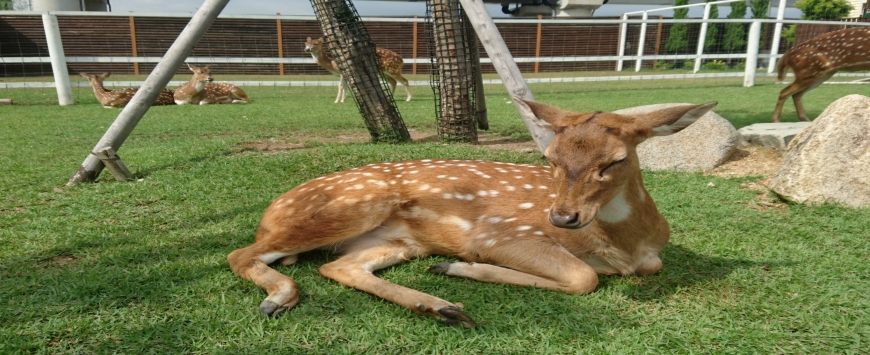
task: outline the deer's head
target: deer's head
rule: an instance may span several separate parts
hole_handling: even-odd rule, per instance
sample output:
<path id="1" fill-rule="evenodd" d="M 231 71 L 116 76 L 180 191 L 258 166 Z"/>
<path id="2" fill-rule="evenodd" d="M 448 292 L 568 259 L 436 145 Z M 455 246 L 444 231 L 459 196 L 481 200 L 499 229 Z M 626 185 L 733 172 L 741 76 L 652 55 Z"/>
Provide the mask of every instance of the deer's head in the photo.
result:
<path id="1" fill-rule="evenodd" d="M 97 84 L 101 86 L 102 86 L 103 80 L 107 78 L 112 74 L 109 72 L 105 72 L 101 74 L 91 74 L 84 72 L 79 72 L 78 74 L 82 77 L 86 78 L 89 82 L 91 84 Z"/>
<path id="2" fill-rule="evenodd" d="M 635 116 L 627 116 L 611 113 L 594 112 L 590 113 L 575 113 L 540 103 L 521 100 L 528 105 L 536 117 L 550 124 L 555 135 L 545 154 L 553 171 L 556 196 L 549 212 L 549 220 L 555 226 L 565 228 L 582 228 L 587 226 L 596 218 L 600 209 L 616 197 L 631 182 L 639 181 L 641 172 L 636 147 L 648 137 L 669 135 L 680 131 L 709 111 L 717 102 L 712 102 L 700 105 L 688 105 L 673 107 Z"/>
<path id="3" fill-rule="evenodd" d="M 311 37 L 307 37 L 307 39 L 305 43 L 304 52 L 310 54 L 317 54 L 321 51 L 323 43 L 323 38 L 313 39 Z"/>
<path id="4" fill-rule="evenodd" d="M 208 82 L 212 82 L 213 80 L 210 70 L 209 64 L 203 67 L 199 67 L 192 65 L 188 64 L 189 68 L 194 74 L 193 79 L 203 84 Z"/>

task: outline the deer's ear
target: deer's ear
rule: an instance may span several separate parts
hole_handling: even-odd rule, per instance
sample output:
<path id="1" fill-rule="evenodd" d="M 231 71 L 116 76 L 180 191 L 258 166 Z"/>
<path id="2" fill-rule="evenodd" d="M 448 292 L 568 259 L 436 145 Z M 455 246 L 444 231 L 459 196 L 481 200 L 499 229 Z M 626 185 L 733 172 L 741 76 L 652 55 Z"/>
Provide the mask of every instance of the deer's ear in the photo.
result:
<path id="1" fill-rule="evenodd" d="M 206 65 L 203 69 L 206 70 L 210 70 L 210 65 Z"/>
<path id="2" fill-rule="evenodd" d="M 524 104 L 531 110 L 535 117 L 547 123 L 552 126 L 558 126 L 560 122 L 562 122 L 563 118 L 573 115 L 576 115 L 576 113 L 558 108 L 550 105 L 533 101 L 529 101 L 518 97 L 514 97 L 515 100 Z"/>
<path id="3" fill-rule="evenodd" d="M 188 63 L 185 64 L 187 64 L 189 69 L 193 72 L 195 67 Z"/>
<path id="4" fill-rule="evenodd" d="M 311 37 L 307 37 L 307 40 L 305 41 L 309 42 L 313 40 L 312 39 Z"/>
<path id="5" fill-rule="evenodd" d="M 719 103 L 714 101 L 698 105 L 682 105 L 659 110 L 636 116 L 636 123 L 639 129 L 650 131 L 650 136 L 667 136 L 678 132 L 684 129 L 697 120 Z"/>
<path id="6" fill-rule="evenodd" d="M 112 74 L 109 72 L 105 72 L 101 74 L 98 76 L 102 79 L 104 79 L 110 76 Z"/>
<path id="7" fill-rule="evenodd" d="M 88 73 L 84 72 L 78 72 L 78 75 L 82 77 L 87 78 L 89 77 Z"/>

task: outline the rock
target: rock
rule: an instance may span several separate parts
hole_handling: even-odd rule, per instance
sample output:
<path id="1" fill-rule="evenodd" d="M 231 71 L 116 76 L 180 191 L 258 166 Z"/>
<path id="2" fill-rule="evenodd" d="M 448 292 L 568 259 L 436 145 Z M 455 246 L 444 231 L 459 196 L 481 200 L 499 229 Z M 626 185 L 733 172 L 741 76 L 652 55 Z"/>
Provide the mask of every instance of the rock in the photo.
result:
<path id="1" fill-rule="evenodd" d="M 783 165 L 769 184 L 769 188 L 784 198 L 798 203 L 819 204 L 830 202 L 853 207 L 863 207 L 870 206 L 870 98 L 860 95 L 849 95 L 834 102 L 806 129 L 794 138 L 789 145 L 784 157 Z"/>
<path id="2" fill-rule="evenodd" d="M 708 171 L 713 169 L 724 162 L 736 149 L 739 137 L 735 128 L 731 123 L 712 111 L 710 111 L 684 130 L 669 136 L 651 137 L 637 147 L 641 168 L 656 171 L 676 171 L 687 172 Z M 619 110 L 614 113 L 630 115 L 643 113 L 684 104 L 674 103 L 643 106 Z"/>
<path id="3" fill-rule="evenodd" d="M 790 141 L 797 135 L 809 126 L 812 122 L 781 122 L 779 123 L 760 123 L 747 126 L 738 130 L 740 137 L 740 146 L 743 147 L 750 145 L 755 145 L 774 148 L 784 153 Z"/>

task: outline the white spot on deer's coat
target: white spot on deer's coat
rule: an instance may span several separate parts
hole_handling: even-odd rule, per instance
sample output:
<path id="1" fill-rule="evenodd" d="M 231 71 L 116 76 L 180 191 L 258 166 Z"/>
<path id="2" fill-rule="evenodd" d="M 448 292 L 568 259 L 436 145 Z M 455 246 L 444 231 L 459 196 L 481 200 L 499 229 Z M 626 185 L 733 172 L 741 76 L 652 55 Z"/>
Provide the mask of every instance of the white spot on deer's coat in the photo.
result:
<path id="1" fill-rule="evenodd" d="M 359 190 L 363 189 L 364 187 L 365 186 L 361 184 L 357 184 L 353 186 L 354 189 Z"/>
<path id="2" fill-rule="evenodd" d="M 624 190 L 619 192 L 613 199 L 600 209 L 597 218 L 608 223 L 618 223 L 628 218 L 632 212 L 632 208 L 626 199 Z"/>
<path id="3" fill-rule="evenodd" d="M 450 224 L 455 225 L 462 229 L 462 230 L 467 231 L 472 228 L 472 223 L 469 221 L 456 216 L 450 215 L 452 216 L 447 216 L 440 218 L 439 222 L 446 224 Z"/>
<path id="4" fill-rule="evenodd" d="M 491 239 L 485 242 L 485 246 L 487 247 L 491 247 L 495 245 L 496 241 Z"/>
<path id="5" fill-rule="evenodd" d="M 517 229 L 517 231 L 524 231 L 529 230 L 533 227 L 532 226 L 524 225 L 523 226 L 519 226 Z"/>
<path id="6" fill-rule="evenodd" d="M 503 218 L 499 217 L 492 217 L 487 220 L 487 221 L 492 224 L 494 224 L 499 223 L 503 221 Z"/>
<path id="7" fill-rule="evenodd" d="M 422 191 L 425 191 L 430 189 L 430 185 L 426 184 L 425 184 L 420 187 L 421 192 Z"/>
<path id="8" fill-rule="evenodd" d="M 529 209 L 533 207 L 535 205 L 532 203 L 523 203 L 518 206 L 521 209 Z"/>

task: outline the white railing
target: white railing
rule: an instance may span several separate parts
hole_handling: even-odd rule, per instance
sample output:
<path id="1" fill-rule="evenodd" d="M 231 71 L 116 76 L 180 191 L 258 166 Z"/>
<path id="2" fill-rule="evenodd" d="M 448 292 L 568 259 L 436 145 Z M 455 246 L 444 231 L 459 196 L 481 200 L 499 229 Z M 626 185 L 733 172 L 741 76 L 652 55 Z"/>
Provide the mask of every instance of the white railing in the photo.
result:
<path id="1" fill-rule="evenodd" d="M 795 21 L 744 19 L 648 19 L 647 13 L 664 9 L 654 9 L 641 12 L 644 18 L 640 20 L 628 20 L 625 16 L 620 20 L 564 19 L 494 19 L 495 24 L 608 25 L 621 25 L 616 55 L 529 57 L 518 57 L 513 59 L 518 63 L 575 62 L 592 62 L 613 61 L 617 63 L 616 70 L 621 72 L 623 61 L 635 60 L 635 71 L 639 71 L 642 61 L 669 60 L 694 60 L 694 74 L 664 75 L 624 75 L 564 78 L 529 79 L 528 82 L 562 82 L 630 80 L 647 79 L 654 80 L 671 78 L 744 77 L 744 86 L 753 87 L 759 59 L 768 59 L 772 68 L 779 57 L 775 50 L 770 54 L 759 54 L 758 46 L 762 22 L 780 24 L 784 22 L 820 25 L 846 25 L 846 23 L 833 21 Z M 49 48 L 50 57 L 0 57 L 0 64 L 31 63 L 52 63 L 55 82 L 38 83 L 32 82 L 0 82 L 0 88 L 57 87 L 60 104 L 71 102 L 69 75 L 66 71 L 66 63 L 159 63 L 162 57 L 109 56 L 105 57 L 65 57 L 59 35 L 50 32 L 57 31 L 57 16 L 109 16 L 130 17 L 128 14 L 67 12 L 34 12 L 0 11 L 0 16 L 42 16 Z M 656 24 L 669 23 L 703 24 L 695 54 L 643 55 L 646 24 Z M 703 32 L 708 23 L 736 23 L 751 23 L 746 53 L 725 53 L 703 54 L 705 36 Z M 261 63 L 313 64 L 310 58 L 245 58 L 223 57 L 188 57 L 186 61 L 204 63 Z M 698 73 L 703 59 L 743 59 L 747 65 L 744 73 Z M 232 83 L 239 85 L 270 86 L 334 86 L 337 82 L 303 81 L 240 81 Z M 625 55 L 627 24 L 641 24 L 637 55 Z M 314 21 L 314 16 L 280 16 L 220 16 L 220 18 L 301 20 Z M 367 22 L 425 23 L 425 18 L 362 18 Z M 190 15 L 168 14 L 136 14 L 137 17 L 190 17 Z M 409 64 L 430 64 L 430 58 L 408 58 L 405 62 Z M 705 17 L 709 16 L 710 5 L 731 2 L 736 0 L 725 0 L 697 5 L 705 5 Z M 142 83 L 130 82 L 116 82 L 120 85 L 133 86 Z M 848 23 L 849 26 L 870 26 L 870 23 Z M 429 85 L 428 81 L 414 81 L 411 85 Z M 492 62 L 484 56 L 480 62 L 487 64 Z M 489 83 L 500 83 L 497 79 Z M 75 82 L 75 86 L 85 85 Z M 770 72 L 761 75 L 771 76 Z"/>

